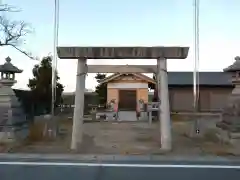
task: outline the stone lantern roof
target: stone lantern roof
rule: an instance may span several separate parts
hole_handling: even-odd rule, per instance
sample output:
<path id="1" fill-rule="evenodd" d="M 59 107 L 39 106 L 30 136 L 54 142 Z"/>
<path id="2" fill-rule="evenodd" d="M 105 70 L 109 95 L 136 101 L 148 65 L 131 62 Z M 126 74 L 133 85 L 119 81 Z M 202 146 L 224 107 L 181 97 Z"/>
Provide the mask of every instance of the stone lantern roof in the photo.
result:
<path id="1" fill-rule="evenodd" d="M 0 72 L 7 73 L 22 73 L 23 70 L 19 69 L 11 63 L 11 58 L 9 57 L 8 56 L 5 60 L 7 61 L 2 65 L 0 65 Z"/>
<path id="2" fill-rule="evenodd" d="M 223 70 L 225 72 L 233 72 L 240 71 L 240 57 L 238 56 L 235 57 L 235 62 L 234 63 Z"/>

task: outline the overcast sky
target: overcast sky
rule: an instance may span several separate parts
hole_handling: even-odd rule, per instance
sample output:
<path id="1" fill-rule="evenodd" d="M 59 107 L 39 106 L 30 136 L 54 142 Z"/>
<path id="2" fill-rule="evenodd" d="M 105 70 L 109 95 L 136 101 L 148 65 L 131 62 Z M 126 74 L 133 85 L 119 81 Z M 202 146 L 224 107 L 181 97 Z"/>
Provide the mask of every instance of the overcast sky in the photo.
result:
<path id="1" fill-rule="evenodd" d="M 168 60 L 168 71 L 193 71 L 193 0 L 150 0 L 146 1 L 132 0 L 60 0 L 60 11 L 59 46 L 112 46 L 128 46 L 132 45 L 137 46 L 176 46 L 178 45 L 190 47 L 190 52 L 187 60 Z M 220 71 L 234 61 L 234 56 L 239 55 L 240 31 L 239 12 L 240 0 L 200 0 L 200 70 L 205 71 Z M 19 1 L 13 0 L 2 0 L 2 2 L 14 5 L 21 8 L 22 12 L 12 14 L 7 16 L 17 20 L 23 20 L 31 24 L 35 32 L 26 37 L 26 45 L 22 47 L 27 49 L 37 56 L 41 57 L 53 52 L 53 29 L 54 7 L 54 0 L 23 0 Z M 17 76 L 18 84 L 14 87 L 25 89 L 29 79 L 32 75 L 32 66 L 38 62 L 29 59 L 25 56 L 10 48 L 1 48 L 0 59 L 0 63 L 3 63 L 6 56 L 10 56 L 15 65 L 24 70 L 22 74 Z M 75 91 L 76 64 L 77 60 L 68 60 L 59 60 L 58 69 L 60 74 L 61 82 L 65 87 L 65 91 Z M 156 64 L 156 60 L 88 60 L 88 64 Z M 96 85 L 93 74 L 88 74 L 87 79 L 86 88 L 94 89 Z"/>

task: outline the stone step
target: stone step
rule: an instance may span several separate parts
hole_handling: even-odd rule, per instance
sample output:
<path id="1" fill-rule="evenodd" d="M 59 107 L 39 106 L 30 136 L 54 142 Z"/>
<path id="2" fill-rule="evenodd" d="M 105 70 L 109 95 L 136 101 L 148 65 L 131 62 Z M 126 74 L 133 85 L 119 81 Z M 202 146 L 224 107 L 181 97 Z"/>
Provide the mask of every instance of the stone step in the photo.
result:
<path id="1" fill-rule="evenodd" d="M 216 125 L 216 127 L 220 128 L 224 130 L 226 130 L 230 132 L 240 132 L 240 126 L 238 125 L 239 126 L 235 125 L 230 125 L 222 122 L 218 122 Z"/>
<path id="2" fill-rule="evenodd" d="M 119 116 L 119 120 L 122 121 L 137 121 L 138 120 L 136 115 L 136 111 L 119 111 L 118 116 Z"/>

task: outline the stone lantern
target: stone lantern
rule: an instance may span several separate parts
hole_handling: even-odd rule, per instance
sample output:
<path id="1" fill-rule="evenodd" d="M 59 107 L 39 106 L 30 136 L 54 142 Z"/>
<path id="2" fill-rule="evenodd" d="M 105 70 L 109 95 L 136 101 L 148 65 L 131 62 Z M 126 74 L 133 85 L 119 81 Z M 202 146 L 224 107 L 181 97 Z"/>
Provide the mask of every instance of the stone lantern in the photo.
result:
<path id="1" fill-rule="evenodd" d="M 0 65 L 1 78 L 0 81 L 0 105 L 1 103 L 0 110 L 0 141 L 1 143 L 6 142 L 10 142 L 18 140 L 23 139 L 27 137 L 28 131 L 28 125 L 25 114 L 21 105 L 12 88 L 13 85 L 17 82 L 15 79 L 15 73 L 19 73 L 23 72 L 11 63 L 11 58 L 7 56 L 6 61 L 3 65 Z"/>
<path id="2" fill-rule="evenodd" d="M 229 97 L 227 103 L 226 101 L 226 106 L 223 110 L 222 114 L 222 118 L 221 122 L 217 123 L 217 127 L 221 128 L 224 131 L 226 135 L 224 139 L 226 140 L 227 139 L 232 141 L 232 139 L 237 140 L 235 139 L 240 139 L 240 57 L 236 56 L 238 57 L 235 57 L 235 61 L 233 64 L 226 68 L 224 70 L 225 73 L 231 73 L 232 75 L 230 80 L 234 86 L 232 92 Z"/>
<path id="3" fill-rule="evenodd" d="M 1 78 L 0 82 L 3 87 L 12 87 L 17 81 L 15 79 L 15 73 L 22 73 L 22 70 L 19 69 L 11 63 L 11 59 L 12 58 L 8 57 L 7 56 L 6 61 L 3 65 L 0 65 Z"/>

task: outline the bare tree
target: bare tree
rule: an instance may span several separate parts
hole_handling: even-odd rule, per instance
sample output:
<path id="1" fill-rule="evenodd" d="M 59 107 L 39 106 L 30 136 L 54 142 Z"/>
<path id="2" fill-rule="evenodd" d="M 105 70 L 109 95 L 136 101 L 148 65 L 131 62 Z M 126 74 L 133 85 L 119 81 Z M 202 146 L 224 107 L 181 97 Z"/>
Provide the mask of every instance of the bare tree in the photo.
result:
<path id="1" fill-rule="evenodd" d="M 0 4 L 0 12 L 17 12 L 21 11 L 18 9 L 14 6 L 13 6 L 6 4 Z"/>
<path id="2" fill-rule="evenodd" d="M 4 14 L 5 13 L 15 12 L 19 12 L 20 10 L 13 6 L 12 6 L 5 4 L 0 4 L 0 46 L 10 46 L 12 47 L 21 53 L 27 56 L 32 59 L 36 59 L 36 58 L 32 56 L 32 54 L 26 51 L 22 50 L 19 46 L 23 44 L 24 44 L 25 39 L 26 35 L 32 32 L 30 26 L 26 23 L 23 21 L 13 21 L 8 19 Z"/>

